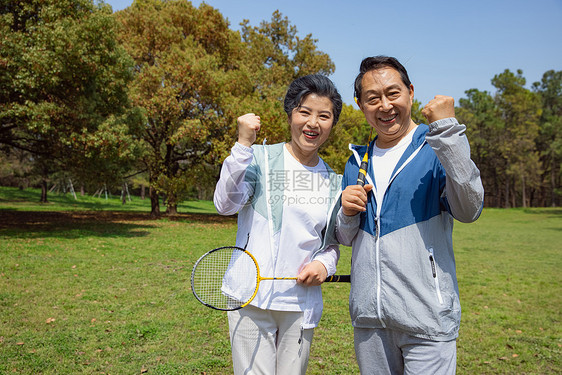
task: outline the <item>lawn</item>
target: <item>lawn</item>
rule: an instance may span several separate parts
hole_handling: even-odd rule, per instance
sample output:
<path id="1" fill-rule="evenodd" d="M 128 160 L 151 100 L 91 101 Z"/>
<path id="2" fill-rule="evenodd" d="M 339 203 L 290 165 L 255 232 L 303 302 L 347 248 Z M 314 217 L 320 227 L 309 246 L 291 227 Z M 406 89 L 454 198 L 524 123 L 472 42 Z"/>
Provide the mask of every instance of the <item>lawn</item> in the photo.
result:
<path id="1" fill-rule="evenodd" d="M 155 220 L 149 218 L 149 202 L 135 197 L 123 206 L 117 196 L 110 199 L 50 194 L 50 204 L 38 204 L 38 191 L 0 188 L 0 374 L 187 374 L 231 374 L 230 348 L 225 313 L 208 309 L 198 303 L 190 291 L 190 273 L 196 258 L 214 247 L 233 244 L 236 230 L 235 218 L 216 216 L 211 202 L 187 202 L 179 206 L 179 216 Z M 458 346 L 458 374 L 561 374 L 561 329 L 562 209 L 487 209 L 476 223 L 455 225 L 455 249 L 463 315 Z M 308 374 L 357 374 L 347 300 L 349 284 L 323 285 L 325 308 L 323 318 L 315 333 Z M 349 272 L 350 249 L 343 247 L 338 273 Z"/>

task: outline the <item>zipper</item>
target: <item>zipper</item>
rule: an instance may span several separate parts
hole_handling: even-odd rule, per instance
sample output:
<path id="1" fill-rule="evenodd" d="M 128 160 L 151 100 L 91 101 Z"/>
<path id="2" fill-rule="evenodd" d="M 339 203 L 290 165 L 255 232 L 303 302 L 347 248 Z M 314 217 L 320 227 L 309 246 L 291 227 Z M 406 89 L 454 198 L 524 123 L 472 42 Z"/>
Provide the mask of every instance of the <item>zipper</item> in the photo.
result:
<path id="1" fill-rule="evenodd" d="M 380 219 L 382 208 L 382 204 L 387 191 L 393 181 L 406 165 L 410 163 L 420 151 L 427 141 L 424 141 L 407 159 L 391 177 L 383 194 L 381 202 L 377 202 L 376 186 L 370 177 L 368 173 L 367 173 L 366 177 L 369 183 L 373 184 L 374 188 L 371 192 L 377 204 L 376 216 L 375 217 L 376 223 L 375 244 L 376 242 L 375 251 L 375 264 L 377 284 L 376 292 L 377 310 L 378 318 L 383 328 L 387 328 L 382 318 L 381 309 L 381 296 L 380 247 L 380 231 L 381 227 L 380 223 Z M 358 161 L 358 165 L 360 165 L 361 159 L 359 155 L 355 149 L 352 150 L 355 156 Z M 442 305 L 442 298 L 439 289 L 437 287 L 439 300 Z M 438 281 L 435 275 L 436 285 L 438 287 Z"/>
<path id="2" fill-rule="evenodd" d="M 437 273 L 435 260 L 433 248 L 430 247 L 428 250 L 429 252 L 429 258 L 433 277 L 436 291 L 439 304 L 443 306 L 443 301 L 440 289 L 439 283 L 439 279 Z"/>

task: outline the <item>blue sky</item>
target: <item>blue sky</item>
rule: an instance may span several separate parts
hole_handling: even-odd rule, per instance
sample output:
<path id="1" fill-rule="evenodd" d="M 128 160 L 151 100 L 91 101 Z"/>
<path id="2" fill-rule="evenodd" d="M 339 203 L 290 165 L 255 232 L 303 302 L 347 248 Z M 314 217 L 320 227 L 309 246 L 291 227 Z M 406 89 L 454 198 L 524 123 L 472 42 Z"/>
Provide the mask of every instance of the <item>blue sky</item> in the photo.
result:
<path id="1" fill-rule="evenodd" d="M 316 39 L 318 48 L 330 56 L 336 67 L 335 73 L 331 76 L 346 103 L 353 104 L 353 82 L 362 58 L 381 54 L 398 58 L 407 69 L 414 88 L 415 98 L 425 104 L 436 94 L 452 96 L 458 105 L 458 99 L 465 96 L 464 91 L 473 88 L 494 93 L 491 78 L 507 69 L 514 72 L 521 68 L 529 89 L 548 69 L 562 70 L 562 0 L 436 0 L 432 1 L 398 0 L 347 1 L 343 0 L 207 0 L 206 3 L 216 8 L 229 20 L 232 29 L 238 30 L 240 21 L 247 18 L 254 27 L 264 20 L 270 20 L 273 12 L 278 9 L 297 29 L 300 37 L 310 34 Z M 104 0 L 116 11 L 128 7 L 133 0 Z M 193 4 L 197 6 L 203 1 L 195 0 Z"/>

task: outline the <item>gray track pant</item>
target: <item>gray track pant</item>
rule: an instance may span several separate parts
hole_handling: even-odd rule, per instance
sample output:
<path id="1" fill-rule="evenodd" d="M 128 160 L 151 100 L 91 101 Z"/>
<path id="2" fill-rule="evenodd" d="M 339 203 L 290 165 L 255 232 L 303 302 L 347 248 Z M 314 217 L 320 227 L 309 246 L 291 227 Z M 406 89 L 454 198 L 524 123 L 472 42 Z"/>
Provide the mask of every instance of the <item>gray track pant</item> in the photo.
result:
<path id="1" fill-rule="evenodd" d="M 354 328 L 354 335 L 355 351 L 361 374 L 366 375 L 386 375 L 405 374 L 409 375 L 418 374 L 447 375 L 455 374 L 456 368 L 456 340 L 441 342 L 414 337 L 401 332 L 388 329 L 372 329 Z"/>

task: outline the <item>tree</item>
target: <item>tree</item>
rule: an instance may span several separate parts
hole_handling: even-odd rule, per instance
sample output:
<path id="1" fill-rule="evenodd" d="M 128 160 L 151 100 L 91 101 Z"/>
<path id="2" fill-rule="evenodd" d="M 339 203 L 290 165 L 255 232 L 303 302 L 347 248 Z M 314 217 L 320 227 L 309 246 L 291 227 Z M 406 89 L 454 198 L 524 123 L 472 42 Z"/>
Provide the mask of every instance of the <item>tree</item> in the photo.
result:
<path id="1" fill-rule="evenodd" d="M 27 151 L 11 148 L 4 153 L 0 153 L 0 186 L 16 186 L 23 189 L 38 183 L 37 177 L 33 172 L 33 164 L 31 155 Z"/>
<path id="2" fill-rule="evenodd" d="M 296 36 L 296 29 L 276 11 L 271 23 L 263 22 L 259 28 L 253 28 L 244 22 L 242 35 L 229 29 L 228 23 L 217 10 L 203 3 L 195 9 L 188 1 L 137 0 L 128 8 L 115 14 L 121 28 L 120 40 L 135 61 L 135 79 L 130 88 L 130 94 L 134 104 L 144 109 L 147 121 L 142 137 L 149 151 L 144 159 L 152 189 L 152 214 L 159 214 L 158 193 L 165 196 L 168 214 L 177 213 L 177 204 L 195 189 L 212 191 L 218 174 L 218 167 L 236 140 L 236 117 L 250 111 L 260 114 L 264 128 L 260 135 L 272 142 L 287 138 L 287 118 L 283 111 L 282 99 L 288 83 L 295 77 L 320 71 L 332 72 L 331 60 L 325 69 L 327 55 L 317 52 L 311 36 L 301 39 Z"/>
<path id="3" fill-rule="evenodd" d="M 535 141 L 538 135 L 538 122 L 541 112 L 539 96 L 524 87 L 526 81 L 519 69 L 516 75 L 507 69 L 502 73 L 493 77 L 492 84 L 498 89 L 495 98 L 503 120 L 506 126 L 503 139 L 500 146 L 500 150 L 507 163 L 505 187 L 505 207 L 509 207 L 511 197 L 511 206 L 516 206 L 516 185 L 518 184 L 522 206 L 525 207 L 529 204 L 527 190 L 537 188 L 540 184 L 541 169 L 538 152 L 536 148 Z"/>
<path id="4" fill-rule="evenodd" d="M 421 102 L 416 99 L 414 99 L 412 104 L 411 111 L 411 117 L 413 121 L 417 124 L 423 123 L 427 123 L 427 119 L 422 115 L 422 111 L 423 107 L 421 104 Z"/>
<path id="5" fill-rule="evenodd" d="M 35 166 L 42 175 L 42 201 L 46 201 L 48 175 L 56 170 L 63 169 L 73 171 L 87 170 L 90 178 L 96 175 L 88 164 L 88 158 L 97 161 L 96 172 L 113 171 L 134 151 L 134 131 L 128 127 L 140 123 L 138 114 L 128 108 L 126 85 L 132 77 L 130 70 L 132 62 L 124 50 L 115 41 L 115 23 L 111 16 L 111 8 L 103 3 L 95 7 L 91 0 L 17 0 L 3 3 L 0 9 L 0 125 L 0 143 L 5 148 L 16 148 L 32 153 Z M 126 156 L 118 161 L 113 158 L 117 156 Z M 108 175 L 114 173 L 98 173 Z"/>
<path id="6" fill-rule="evenodd" d="M 560 189 L 561 184 L 562 162 L 562 71 L 549 70 L 543 74 L 541 81 L 533 84 L 534 91 L 540 96 L 542 107 L 542 112 L 539 124 L 539 135 L 537 141 L 537 146 L 541 153 L 541 161 L 545 171 L 544 185 L 549 187 L 545 195 L 549 196 L 549 204 L 554 207 L 560 205 L 560 197 L 562 193 Z"/>
<path id="7" fill-rule="evenodd" d="M 495 206 L 500 206 L 503 193 L 502 187 L 507 167 L 507 161 L 500 152 L 505 130 L 505 123 L 501 118 L 500 112 L 493 97 L 486 91 L 480 91 L 476 89 L 465 90 L 466 97 L 459 100 L 459 106 L 456 110 L 456 115 L 459 121 L 467 126 L 467 136 L 470 140 L 471 150 L 471 157 L 480 170 L 483 183 L 486 193 L 485 197 L 486 203 Z"/>
<path id="8" fill-rule="evenodd" d="M 135 78 L 130 87 L 131 98 L 135 105 L 143 108 L 147 119 L 141 137 L 148 151 L 142 160 L 148 171 L 151 190 L 152 214 L 159 215 L 159 194 L 165 195 L 168 215 L 177 213 L 177 204 L 187 196 L 193 186 L 204 185 L 213 182 L 217 172 L 214 151 L 217 143 L 222 143 L 224 129 L 228 129 L 233 117 L 228 108 L 229 104 L 251 91 L 251 84 L 244 71 L 239 65 L 241 46 L 238 35 L 229 29 L 227 22 L 218 11 L 203 3 L 197 10 L 189 2 L 179 1 L 138 0 L 125 10 L 116 13 L 116 18 L 120 26 L 119 40 L 135 61 Z"/>
<path id="9" fill-rule="evenodd" d="M 241 35 L 245 48 L 243 56 L 243 63 L 247 68 L 253 87 L 252 97 L 248 101 L 249 105 L 248 109 L 261 115 L 263 127 L 258 136 L 257 143 L 267 138 L 269 144 L 288 140 L 290 136 L 287 116 L 283 109 L 283 100 L 288 86 L 294 79 L 311 74 L 317 74 L 330 75 L 335 71 L 335 66 L 326 53 L 318 50 L 316 45 L 317 41 L 310 33 L 303 38 L 298 36 L 297 28 L 289 22 L 288 18 L 283 16 L 279 11 L 274 11 L 270 21 L 262 21 L 259 26 L 251 27 L 248 20 L 244 20 L 241 24 Z"/>

